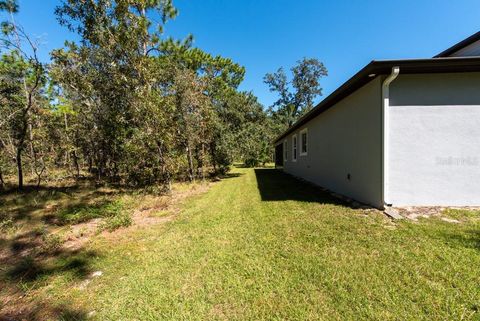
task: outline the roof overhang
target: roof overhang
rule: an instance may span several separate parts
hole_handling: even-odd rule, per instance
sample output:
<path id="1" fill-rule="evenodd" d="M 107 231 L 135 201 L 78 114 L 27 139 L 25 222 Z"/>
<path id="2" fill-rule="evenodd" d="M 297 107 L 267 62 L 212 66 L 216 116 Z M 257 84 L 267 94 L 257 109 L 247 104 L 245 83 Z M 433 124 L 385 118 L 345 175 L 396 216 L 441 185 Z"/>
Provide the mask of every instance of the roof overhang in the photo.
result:
<path id="1" fill-rule="evenodd" d="M 403 60 L 395 60 L 373 61 L 366 66 L 331 94 L 328 96 L 309 112 L 303 116 L 287 130 L 275 139 L 275 144 L 320 114 L 331 108 L 337 103 L 380 75 L 390 74 L 392 67 L 396 66 L 400 67 L 401 74 L 443 73 L 473 72 L 480 71 L 480 57 L 454 57 L 450 58 L 413 59 Z"/>

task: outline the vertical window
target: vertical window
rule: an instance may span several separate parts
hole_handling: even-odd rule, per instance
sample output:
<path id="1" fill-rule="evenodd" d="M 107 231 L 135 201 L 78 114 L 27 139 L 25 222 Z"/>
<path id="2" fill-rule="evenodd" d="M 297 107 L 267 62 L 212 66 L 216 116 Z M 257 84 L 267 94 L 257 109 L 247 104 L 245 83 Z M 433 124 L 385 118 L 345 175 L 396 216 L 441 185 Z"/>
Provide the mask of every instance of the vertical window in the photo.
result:
<path id="1" fill-rule="evenodd" d="M 307 129 L 303 129 L 300 133 L 300 147 L 301 147 L 300 151 L 300 155 L 302 156 L 306 156 L 308 152 L 308 131 Z"/>
<path id="2" fill-rule="evenodd" d="M 284 161 L 286 162 L 288 157 L 286 156 L 288 156 L 287 152 L 288 152 L 287 146 L 288 148 L 287 144 L 287 140 L 285 140 L 284 143 L 283 149 L 284 157 Z"/>
<path id="3" fill-rule="evenodd" d="M 297 135 L 294 135 L 292 138 L 292 161 L 296 161 L 297 159 Z"/>

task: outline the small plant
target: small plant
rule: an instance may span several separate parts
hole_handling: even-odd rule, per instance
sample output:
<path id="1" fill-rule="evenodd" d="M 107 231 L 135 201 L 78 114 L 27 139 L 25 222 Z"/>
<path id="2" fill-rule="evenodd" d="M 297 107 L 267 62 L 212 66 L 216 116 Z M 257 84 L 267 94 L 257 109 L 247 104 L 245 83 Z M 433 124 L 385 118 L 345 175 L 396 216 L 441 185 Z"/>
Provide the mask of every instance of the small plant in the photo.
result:
<path id="1" fill-rule="evenodd" d="M 75 237 L 79 238 L 82 237 L 87 234 L 88 230 L 84 225 L 83 227 L 82 227 L 75 233 Z"/>
<path id="2" fill-rule="evenodd" d="M 32 233 L 37 236 L 43 236 L 47 234 L 47 229 L 46 225 L 40 225 L 32 228 Z"/>
<path id="3" fill-rule="evenodd" d="M 7 214 L 7 211 L 0 211 L 0 232 L 7 234 L 13 233 L 19 229 L 20 225 L 19 224 L 15 222 L 11 216 Z"/>
<path id="4" fill-rule="evenodd" d="M 128 212 L 124 211 L 121 211 L 114 216 L 108 217 L 100 226 L 100 230 L 105 230 L 110 231 L 110 232 L 122 227 L 127 227 L 131 225 L 132 224 L 132 220 L 131 216 Z"/>
<path id="5" fill-rule="evenodd" d="M 260 163 L 258 159 L 254 158 L 249 158 L 245 160 L 245 166 L 250 168 L 254 167 L 258 167 L 259 163 Z"/>
<path id="6" fill-rule="evenodd" d="M 53 252 L 57 250 L 61 247 L 63 243 L 63 239 L 60 235 L 56 234 L 49 234 L 45 233 L 42 237 L 43 242 L 42 246 L 42 250 L 45 252 Z"/>
<path id="7" fill-rule="evenodd" d="M 76 224 L 88 221 L 92 219 L 99 218 L 106 218 L 115 216 L 123 210 L 123 206 L 121 202 L 117 201 L 103 200 L 96 203 L 86 205 L 82 204 L 60 210 L 56 215 L 59 220 L 61 224 Z"/>
<path id="8" fill-rule="evenodd" d="M 0 231 L 7 231 L 11 230 L 14 226 L 14 223 L 12 219 L 8 217 L 3 217 L 1 218 L 0 219 Z"/>

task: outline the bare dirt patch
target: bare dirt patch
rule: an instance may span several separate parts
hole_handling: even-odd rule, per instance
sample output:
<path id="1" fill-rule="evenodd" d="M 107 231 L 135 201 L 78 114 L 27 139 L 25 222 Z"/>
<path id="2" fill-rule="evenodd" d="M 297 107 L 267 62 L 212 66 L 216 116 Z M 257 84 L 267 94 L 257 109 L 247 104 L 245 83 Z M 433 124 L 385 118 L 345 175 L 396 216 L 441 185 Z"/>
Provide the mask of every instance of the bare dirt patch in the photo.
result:
<path id="1" fill-rule="evenodd" d="M 154 197 L 147 197 L 141 204 L 141 206 L 134 211 L 133 216 L 134 226 L 142 226 L 167 222 L 172 220 L 180 211 L 181 206 L 187 198 L 205 193 L 210 187 L 212 183 L 198 183 L 200 184 L 186 185 L 185 184 L 173 189 L 172 193 L 169 195 Z"/>

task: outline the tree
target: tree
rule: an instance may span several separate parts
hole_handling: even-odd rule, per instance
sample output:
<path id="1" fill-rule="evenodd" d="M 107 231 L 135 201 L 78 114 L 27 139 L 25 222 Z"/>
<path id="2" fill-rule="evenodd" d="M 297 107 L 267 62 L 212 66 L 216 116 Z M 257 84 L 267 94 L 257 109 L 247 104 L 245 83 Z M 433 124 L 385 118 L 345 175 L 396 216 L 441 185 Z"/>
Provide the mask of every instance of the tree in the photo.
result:
<path id="1" fill-rule="evenodd" d="M 269 73 L 265 75 L 264 82 L 268 85 L 271 92 L 275 92 L 279 95 L 279 99 L 274 103 L 271 109 L 274 118 L 278 123 L 282 124 L 280 131 L 282 131 L 289 127 L 304 114 L 312 109 L 315 98 L 323 93 L 320 82 L 321 78 L 328 75 L 327 70 L 323 64 L 318 60 L 314 58 L 302 58 L 291 70 L 293 76 L 292 80 L 288 81 L 287 76 L 283 68 L 279 68 L 275 73 Z"/>
<path id="2" fill-rule="evenodd" d="M 211 173 L 225 173 L 234 160 L 242 160 L 254 166 L 270 159 L 271 122 L 263 108 L 251 93 L 239 92 L 238 88 L 245 75 L 245 68 L 227 58 L 211 55 L 198 48 L 193 48 L 191 35 L 182 41 L 162 38 L 163 26 L 177 14 L 170 0 L 93 0 L 85 1 L 63 0 L 55 11 L 60 24 L 79 34 L 81 38 L 79 42 L 67 42 L 64 48 L 51 52 L 52 63 L 47 66 L 41 65 L 36 57 L 37 47 L 13 21 L 4 25 L 6 51 L 0 61 L 0 90 L 2 103 L 0 129 L 0 188 L 3 184 L 3 175 L 12 173 L 11 159 L 17 160 L 20 186 L 23 186 L 22 162 L 28 161 L 39 185 L 42 177 L 50 173 L 50 169 L 65 172 L 77 178 L 86 172 L 100 183 L 112 181 L 133 186 L 150 186 L 159 184 L 168 192 L 172 180 L 204 178 Z M 13 0 L 0 0 L 4 9 L 13 14 L 17 8 Z M 15 37 L 24 39 L 32 48 L 25 51 Z M 30 153 L 22 161 L 22 156 L 29 146 Z"/>
<path id="3" fill-rule="evenodd" d="M 52 55 L 54 61 L 53 70 L 55 81 L 62 87 L 66 97 L 74 102 L 73 106 L 84 131 L 89 131 L 89 142 L 83 143 L 83 150 L 99 179 L 103 178 L 118 179 L 121 175 L 120 168 L 127 169 L 124 163 L 129 163 L 125 145 L 140 125 L 142 111 L 151 103 L 147 99 L 151 94 L 151 90 L 155 85 L 157 75 L 152 74 L 153 55 L 159 51 L 163 26 L 167 20 L 175 17 L 176 11 L 170 0 L 142 0 L 134 2 L 127 0 L 106 1 L 102 0 L 90 1 L 81 1 L 65 0 L 56 10 L 59 22 L 82 37 L 80 44 L 68 43 L 66 49 L 56 50 Z M 154 14 L 161 17 L 161 22 L 157 23 L 150 17 Z"/>
<path id="4" fill-rule="evenodd" d="M 3 119 L 7 121 L 1 125 L 8 125 L 9 129 L 7 133 L 9 140 L 15 151 L 15 158 L 17 169 L 18 187 L 21 191 L 24 185 L 23 162 L 23 153 L 29 142 L 32 170 L 37 176 L 39 182 L 44 170 L 44 162 L 37 152 L 34 142 L 33 119 L 41 110 L 42 89 L 45 82 L 45 69 L 43 64 L 39 61 L 37 53 L 38 49 L 37 43 L 27 35 L 23 28 L 15 21 L 14 14 L 18 12 L 18 3 L 14 0 L 1 0 L 0 5 L 0 11 L 9 14 L 10 20 L 2 22 L 2 28 L 3 36 L 0 40 L 3 55 L 0 64 L 1 86 Z M 2 143 L 5 149 L 5 138 Z M 38 168 L 40 163 L 40 171 Z"/>

